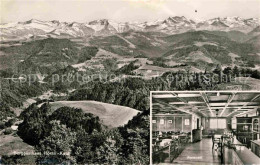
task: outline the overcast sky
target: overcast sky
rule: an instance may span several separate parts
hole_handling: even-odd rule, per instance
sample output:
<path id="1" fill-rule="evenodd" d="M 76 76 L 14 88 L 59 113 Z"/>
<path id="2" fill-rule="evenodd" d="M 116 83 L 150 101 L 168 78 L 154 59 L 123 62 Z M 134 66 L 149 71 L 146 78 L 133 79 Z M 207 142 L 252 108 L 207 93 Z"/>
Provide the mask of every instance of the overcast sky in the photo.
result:
<path id="1" fill-rule="evenodd" d="M 136 21 L 140 22 L 145 21 L 151 21 L 159 19 L 164 19 L 170 16 L 185 16 L 185 17 L 197 20 L 202 20 L 215 17 L 238 16 L 245 18 L 257 17 L 260 18 L 260 0 L 72 0 L 0 0 L 1 13 L 0 14 L 2 23 L 24 21 L 34 18 L 34 19 L 47 20 L 55 20 L 73 22 L 73 21 L 84 22 L 102 18 L 111 19 L 118 21 Z"/>

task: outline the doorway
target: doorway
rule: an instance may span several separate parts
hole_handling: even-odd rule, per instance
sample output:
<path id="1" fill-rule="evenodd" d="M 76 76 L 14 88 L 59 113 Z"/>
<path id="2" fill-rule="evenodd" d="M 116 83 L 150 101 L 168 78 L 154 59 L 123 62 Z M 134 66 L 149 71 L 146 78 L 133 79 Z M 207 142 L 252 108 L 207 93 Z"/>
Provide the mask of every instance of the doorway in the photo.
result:
<path id="1" fill-rule="evenodd" d="M 200 125 L 199 118 L 197 118 L 197 129 L 200 129 Z"/>

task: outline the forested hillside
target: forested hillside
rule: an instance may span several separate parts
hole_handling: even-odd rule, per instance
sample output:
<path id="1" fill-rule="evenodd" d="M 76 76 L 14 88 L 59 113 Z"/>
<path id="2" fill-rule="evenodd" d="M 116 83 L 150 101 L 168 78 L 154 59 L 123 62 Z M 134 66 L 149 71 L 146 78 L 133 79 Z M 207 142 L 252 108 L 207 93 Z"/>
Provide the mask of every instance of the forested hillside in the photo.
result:
<path id="1" fill-rule="evenodd" d="M 136 116 L 123 127 L 108 129 L 100 123 L 99 117 L 84 112 L 80 109 L 66 107 L 62 107 L 52 112 L 52 110 L 49 103 L 45 103 L 39 108 L 36 106 L 40 104 L 34 103 L 22 113 L 21 117 L 23 121 L 19 126 L 17 134 L 26 142 L 34 146 L 37 152 L 43 153 L 42 155 L 29 159 L 27 163 L 42 163 L 46 162 L 55 163 L 69 163 L 67 162 L 106 164 L 114 163 L 121 164 L 134 164 L 138 163 L 145 164 L 149 162 L 149 124 L 148 111 Z M 19 157 L 9 156 L 4 156 L 3 159 L 4 162 L 13 163 L 18 162 L 23 158 Z M 54 156 L 45 153 L 54 152 L 61 153 Z M 62 144 L 58 142 L 62 140 Z"/>

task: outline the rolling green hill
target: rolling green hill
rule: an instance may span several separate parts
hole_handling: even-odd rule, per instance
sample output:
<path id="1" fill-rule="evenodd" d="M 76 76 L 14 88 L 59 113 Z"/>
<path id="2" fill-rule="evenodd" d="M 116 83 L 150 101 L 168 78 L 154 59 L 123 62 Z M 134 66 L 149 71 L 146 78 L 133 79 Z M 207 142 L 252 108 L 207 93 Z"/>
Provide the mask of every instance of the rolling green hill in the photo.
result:
<path id="1" fill-rule="evenodd" d="M 149 57 L 157 57 L 161 55 L 164 50 L 164 46 L 165 42 L 159 38 L 167 35 L 163 33 L 149 32 L 138 32 L 131 31 L 107 37 L 95 37 L 90 40 L 90 45 L 95 45 L 104 49 L 111 52 L 118 54 L 122 56 L 141 56 L 141 55 Z"/>
<path id="2" fill-rule="evenodd" d="M 105 125 L 109 127 L 118 127 L 128 123 L 128 121 L 132 119 L 135 115 L 136 116 L 139 111 L 136 110 L 131 108 L 122 106 L 104 103 L 100 102 L 92 101 L 59 101 L 51 103 L 51 107 L 55 110 L 59 108 L 64 106 L 78 108 L 82 109 L 84 113 L 91 113 L 100 118 L 101 122 Z"/>
<path id="3" fill-rule="evenodd" d="M 213 64 L 220 64 L 228 66 L 238 65 L 243 66 L 248 66 L 260 63 L 257 56 L 258 50 L 254 47 L 253 43 L 242 43 L 231 40 L 229 38 L 222 35 L 216 35 L 215 33 L 203 31 L 198 31 L 196 32 L 190 32 L 169 36 L 164 38 L 170 46 L 168 47 L 168 51 L 163 55 L 165 59 L 179 62 L 195 66 L 195 67 L 202 68 L 208 65 Z"/>
<path id="4" fill-rule="evenodd" d="M 220 36 L 226 37 L 230 39 L 231 40 L 242 43 L 246 41 L 252 37 L 250 36 L 245 33 L 238 31 L 206 31 L 206 32 Z"/>
<path id="5" fill-rule="evenodd" d="M 92 44 L 122 56 L 131 56 L 142 55 L 153 59 L 155 65 L 160 64 L 159 66 L 172 67 L 178 67 L 178 65 L 188 65 L 200 69 L 205 68 L 205 66 L 215 66 L 212 64 L 221 64 L 227 66 L 232 66 L 237 65 L 250 67 L 260 62 L 258 59 L 258 50 L 254 42 L 244 42 L 251 38 L 248 34 L 237 31 L 231 31 L 227 32 L 221 31 L 193 31 L 172 35 L 167 35 L 163 33 L 147 32 L 138 32 L 130 31 L 117 35 L 98 38 L 93 38 L 89 41 Z M 161 62 L 156 62 L 161 60 Z"/>
<path id="6" fill-rule="evenodd" d="M 62 69 L 70 65 L 83 61 L 88 60 L 92 57 L 96 55 L 97 51 L 98 51 L 96 47 L 92 47 L 84 46 L 77 44 L 73 42 L 68 39 L 61 39 L 47 38 L 49 39 L 38 40 L 27 42 L 17 46 L 5 47 L 1 47 L 0 50 L 3 55 L 0 56 L 0 62 L 2 58 L 6 63 L 4 69 L 8 67 L 8 66 L 12 68 L 19 73 L 49 74 L 57 70 Z"/>
<path id="7" fill-rule="evenodd" d="M 254 37 L 247 41 L 246 42 L 246 43 L 251 44 L 252 44 L 254 48 L 258 50 L 260 53 L 260 35 L 258 35 Z"/>

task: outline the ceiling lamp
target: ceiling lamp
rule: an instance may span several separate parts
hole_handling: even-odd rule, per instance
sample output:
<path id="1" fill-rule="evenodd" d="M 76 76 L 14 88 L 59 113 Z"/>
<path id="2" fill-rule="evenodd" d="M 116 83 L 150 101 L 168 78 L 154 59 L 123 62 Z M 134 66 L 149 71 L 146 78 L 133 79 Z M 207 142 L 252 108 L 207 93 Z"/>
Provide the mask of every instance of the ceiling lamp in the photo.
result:
<path id="1" fill-rule="evenodd" d="M 216 116 L 218 116 L 219 109 L 216 109 Z"/>

